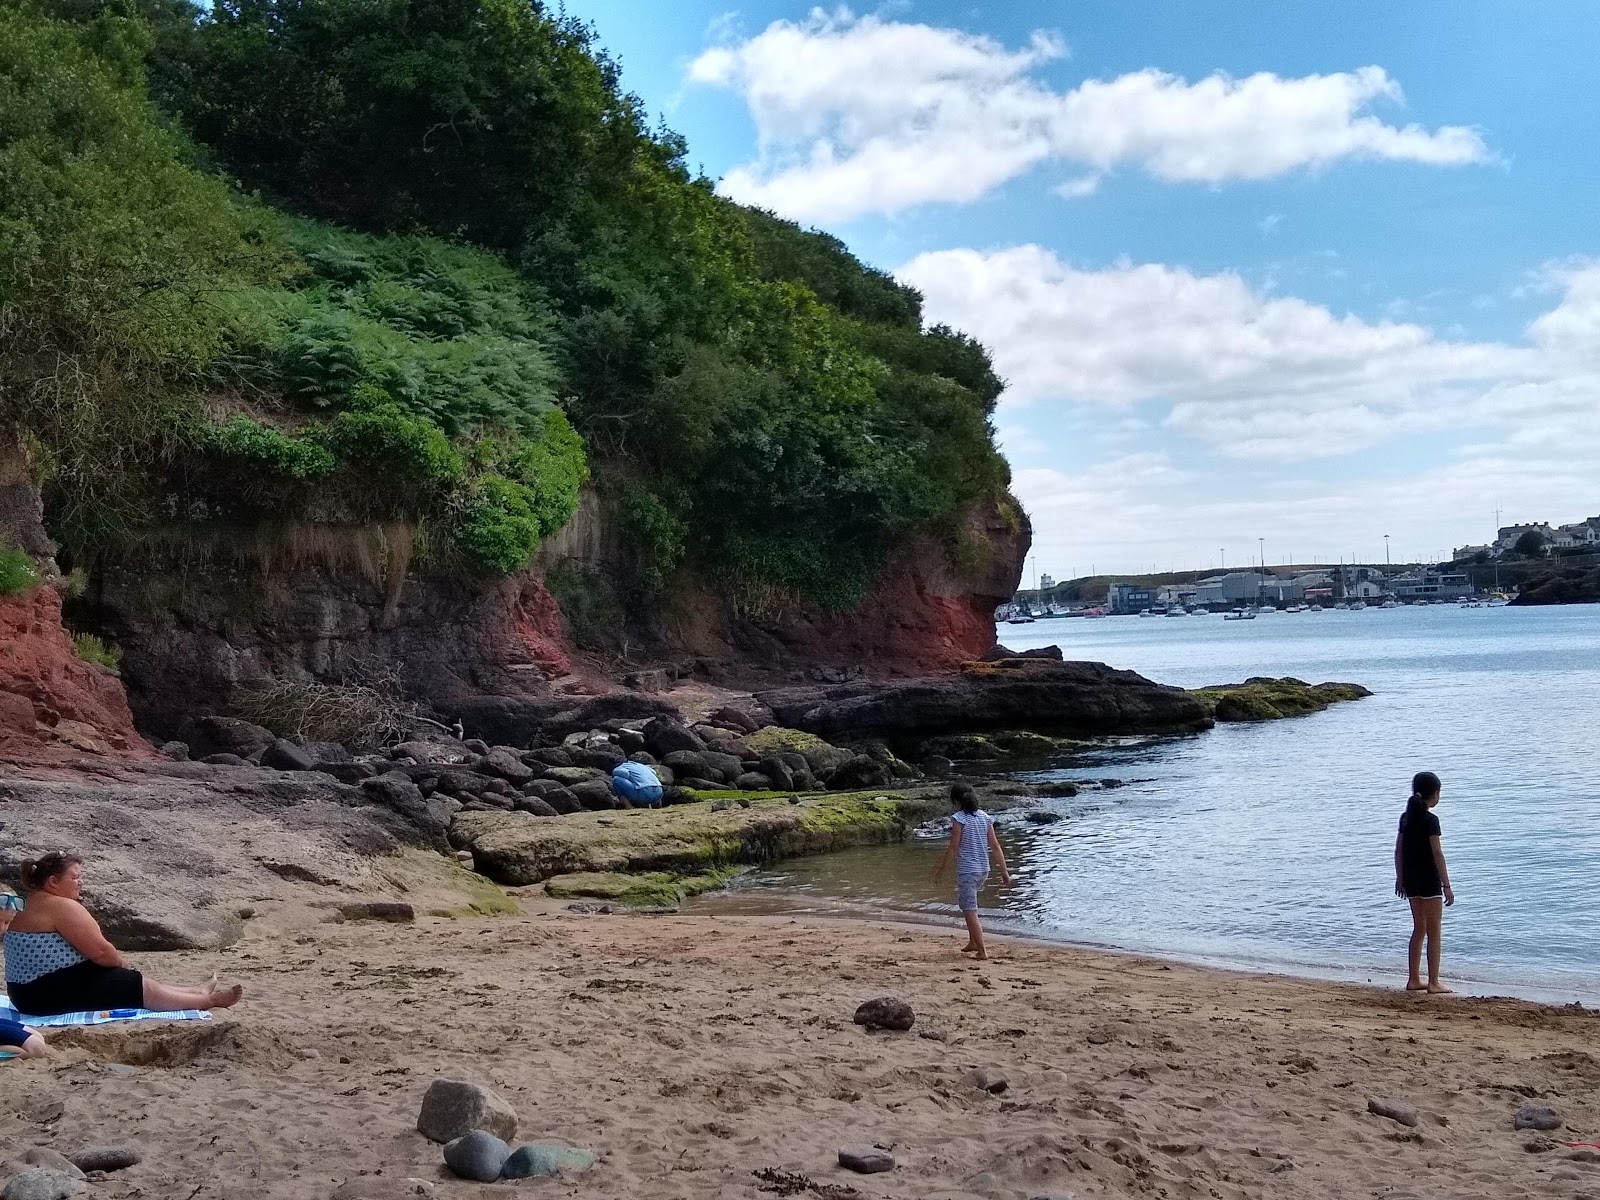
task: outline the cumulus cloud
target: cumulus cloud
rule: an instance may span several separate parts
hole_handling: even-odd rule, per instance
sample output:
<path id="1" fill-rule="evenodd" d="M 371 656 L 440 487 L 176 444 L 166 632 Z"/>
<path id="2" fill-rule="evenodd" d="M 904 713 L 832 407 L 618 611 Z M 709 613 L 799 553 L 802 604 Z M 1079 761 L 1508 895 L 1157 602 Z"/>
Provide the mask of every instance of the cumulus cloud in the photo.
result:
<path id="1" fill-rule="evenodd" d="M 1560 276 L 1561 302 L 1531 325 L 1527 345 L 1444 339 L 1423 325 L 1392 321 L 1369 322 L 1295 297 L 1265 295 L 1236 274 L 1203 275 L 1164 264 L 1121 264 L 1098 270 L 1076 269 L 1045 248 L 1030 245 L 989 252 L 954 250 L 923 254 L 903 266 L 897 276 L 923 291 L 928 318 L 966 329 L 992 348 L 997 369 L 1009 382 L 1006 404 L 1045 402 L 1126 406 L 1149 402 L 1165 405 L 1165 424 L 1234 457 L 1293 460 L 1349 453 L 1409 431 L 1558 418 L 1595 405 L 1600 364 L 1600 265 L 1571 266 Z"/>
<path id="2" fill-rule="evenodd" d="M 690 82 L 732 90 L 745 101 L 759 132 L 757 159 L 728 173 L 721 185 L 726 195 L 806 221 L 842 220 L 870 212 L 892 214 L 926 202 L 970 202 L 1041 163 L 1054 160 L 1080 168 L 1057 192 L 1068 198 L 1091 194 L 1102 175 L 1120 167 L 1135 166 L 1162 180 L 1215 184 L 1238 179 L 1264 179 L 1353 157 L 1451 166 L 1484 161 L 1490 156 L 1479 134 L 1467 127 L 1393 126 L 1369 111 L 1374 103 L 1403 104 L 1401 86 L 1380 67 L 1292 78 L 1262 72 L 1242 79 L 1218 73 L 1193 82 L 1152 68 L 1057 91 L 1034 78 L 1038 68 L 1067 54 L 1063 41 L 1037 32 L 1025 48 L 1010 49 L 992 39 L 952 29 L 857 16 L 844 9 L 814 11 L 803 21 L 776 21 L 754 37 L 705 50 L 689 67 Z"/>

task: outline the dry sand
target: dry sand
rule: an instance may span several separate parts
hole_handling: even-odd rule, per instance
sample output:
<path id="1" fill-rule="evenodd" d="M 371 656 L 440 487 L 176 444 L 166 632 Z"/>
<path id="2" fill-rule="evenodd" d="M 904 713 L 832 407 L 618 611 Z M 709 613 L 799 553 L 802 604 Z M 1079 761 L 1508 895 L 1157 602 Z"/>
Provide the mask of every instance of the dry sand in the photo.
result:
<path id="1" fill-rule="evenodd" d="M 244 942 L 226 953 L 143 956 L 163 976 L 202 975 L 217 967 L 247 983 L 246 1005 L 211 1025 L 112 1028 L 59 1035 L 52 1064 L 0 1063 L 0 1148 L 136 1143 L 146 1162 L 91 1186 L 93 1198 L 325 1200 L 344 1179 L 382 1174 L 362 1197 L 418 1195 L 405 1177 L 425 1178 L 439 1198 L 512 1193 L 609 1198 L 1060 1196 L 1283 1197 L 1600 1197 L 1600 1156 L 1566 1144 L 1600 1140 L 1600 1022 L 1586 1013 L 1514 1002 L 1422 997 L 1316 982 L 1236 974 L 1026 943 L 1000 943 L 990 963 L 964 961 L 955 931 L 784 918 L 580 915 L 554 910 L 495 920 L 420 919 L 416 927 L 340 924 L 274 929 L 255 921 Z M 486 1186 L 449 1179 L 413 1123 L 428 1079 L 463 1074 L 495 1088 L 519 1110 L 525 1137 L 553 1136 L 595 1149 L 600 1163 L 579 1179 Z M 850 1022 L 858 1002 L 887 992 L 909 999 L 919 1015 L 913 1033 L 867 1032 Z M 838 1146 L 858 1141 L 891 1146 L 900 1165 L 888 1175 L 852 1176 L 835 1165 Z M 1569 1126 L 1553 1135 L 1513 1131 L 1512 1113 L 1531 1097 L 1556 1108 Z M 1402 1099 L 1422 1114 L 1415 1130 L 1367 1113 L 1368 1097 Z M 969 1078 L 981 1066 L 1009 1078 L 1003 1095 L 981 1091 Z"/>

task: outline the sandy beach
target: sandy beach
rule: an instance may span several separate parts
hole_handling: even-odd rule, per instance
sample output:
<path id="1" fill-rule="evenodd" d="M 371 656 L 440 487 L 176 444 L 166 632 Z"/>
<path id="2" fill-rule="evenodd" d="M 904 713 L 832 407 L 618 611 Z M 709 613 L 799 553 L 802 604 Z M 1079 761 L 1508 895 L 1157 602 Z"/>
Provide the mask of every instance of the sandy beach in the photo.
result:
<path id="1" fill-rule="evenodd" d="M 785 918 L 587 915 L 532 901 L 525 917 L 473 920 L 420 917 L 416 925 L 253 923 L 245 940 L 224 953 L 147 956 L 167 977 L 221 970 L 246 982 L 247 1003 L 214 1023 L 56 1033 L 53 1062 L 0 1065 L 0 1145 L 13 1155 L 30 1145 L 136 1144 L 145 1163 L 91 1185 L 93 1197 L 324 1199 L 349 1178 L 371 1177 L 350 1195 L 469 1197 L 487 1186 L 452 1179 L 414 1126 L 423 1089 L 438 1074 L 469 1077 L 495 1089 L 518 1110 L 524 1138 L 553 1137 L 595 1150 L 599 1165 L 579 1179 L 488 1186 L 489 1191 L 604 1198 L 843 1197 L 1447 1197 L 1600 1196 L 1600 1154 L 1567 1147 L 1600 1136 L 1600 1068 L 1593 1015 L 1518 1002 L 1419 997 L 1349 986 L 1223 972 L 1050 946 L 1002 941 L 987 964 L 962 959 L 954 930 Z M 850 1020 L 861 1000 L 898 994 L 918 1012 L 911 1033 L 868 1032 Z M 863 1141 L 893 1148 L 895 1171 L 858 1177 L 835 1164 L 838 1146 Z M 1568 1127 L 1549 1134 L 1513 1130 L 1513 1113 L 1530 1099 L 1557 1109 Z M 1418 1110 L 1415 1129 L 1367 1113 L 1368 1098 L 1396 1099 Z M 978 1068 L 1006 1077 L 1004 1092 L 985 1092 L 971 1078 Z"/>

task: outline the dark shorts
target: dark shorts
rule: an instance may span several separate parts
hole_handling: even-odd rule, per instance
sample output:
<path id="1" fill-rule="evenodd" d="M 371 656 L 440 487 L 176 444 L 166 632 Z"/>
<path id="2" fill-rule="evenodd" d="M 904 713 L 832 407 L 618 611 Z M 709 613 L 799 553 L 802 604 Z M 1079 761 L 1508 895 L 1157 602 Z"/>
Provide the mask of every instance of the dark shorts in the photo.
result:
<path id="1" fill-rule="evenodd" d="M 7 990 L 11 1004 L 20 1014 L 39 1017 L 117 1009 L 135 1009 L 144 1007 L 142 973 L 131 968 L 111 968 L 84 962 L 49 973 L 26 984 L 8 983 Z"/>
<path id="2" fill-rule="evenodd" d="M 1429 873 L 1414 873 L 1404 875 L 1402 881 L 1403 888 L 1407 898 L 1441 898 L 1443 894 L 1442 882 L 1436 872 Z"/>

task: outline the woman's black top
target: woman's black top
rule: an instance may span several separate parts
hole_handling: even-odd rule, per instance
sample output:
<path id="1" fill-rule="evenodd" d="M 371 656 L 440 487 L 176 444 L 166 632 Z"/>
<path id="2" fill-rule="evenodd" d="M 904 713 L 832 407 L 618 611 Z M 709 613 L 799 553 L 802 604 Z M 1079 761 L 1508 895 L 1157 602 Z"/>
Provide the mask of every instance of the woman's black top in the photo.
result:
<path id="1" fill-rule="evenodd" d="M 1442 882 L 1433 853 L 1431 839 L 1441 835 L 1440 822 L 1434 813 L 1426 809 L 1420 809 L 1413 824 L 1410 809 L 1400 817 L 1399 829 L 1401 841 L 1401 881 L 1406 897 L 1437 897 L 1443 894 Z"/>

